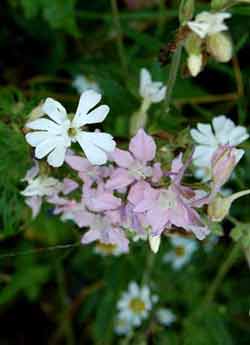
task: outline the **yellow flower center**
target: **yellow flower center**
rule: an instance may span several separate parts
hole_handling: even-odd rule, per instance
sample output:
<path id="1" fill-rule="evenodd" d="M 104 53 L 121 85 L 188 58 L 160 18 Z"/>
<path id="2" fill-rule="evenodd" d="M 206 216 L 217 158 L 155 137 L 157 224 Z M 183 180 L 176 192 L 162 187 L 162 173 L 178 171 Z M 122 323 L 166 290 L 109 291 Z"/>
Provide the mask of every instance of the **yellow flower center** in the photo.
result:
<path id="1" fill-rule="evenodd" d="M 116 248 L 116 245 L 114 244 L 107 244 L 99 242 L 99 243 L 96 244 L 96 248 L 100 250 L 100 251 L 104 253 L 112 255 Z"/>
<path id="2" fill-rule="evenodd" d="M 145 309 L 145 303 L 139 298 L 135 298 L 131 299 L 129 306 L 132 311 L 138 314 L 139 313 L 143 312 Z"/>
<path id="3" fill-rule="evenodd" d="M 75 137 L 77 135 L 77 131 L 76 128 L 71 127 L 68 129 L 68 133 L 69 137 Z"/>
<path id="4" fill-rule="evenodd" d="M 182 246 L 177 246 L 175 249 L 175 253 L 177 257 L 181 257 L 185 255 L 185 248 Z"/>

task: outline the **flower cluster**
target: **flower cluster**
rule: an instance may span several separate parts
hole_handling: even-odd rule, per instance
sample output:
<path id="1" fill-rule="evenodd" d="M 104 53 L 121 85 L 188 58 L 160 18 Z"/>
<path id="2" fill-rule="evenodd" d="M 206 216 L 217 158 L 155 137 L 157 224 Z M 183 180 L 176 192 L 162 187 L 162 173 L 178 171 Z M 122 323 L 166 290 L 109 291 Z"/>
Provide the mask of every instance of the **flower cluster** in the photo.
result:
<path id="1" fill-rule="evenodd" d="M 22 193 L 26 198 L 26 203 L 31 207 L 34 218 L 39 213 L 43 200 L 54 206 L 54 215 L 59 215 L 63 221 L 72 221 L 83 230 L 81 242 L 85 244 L 96 242 L 97 253 L 118 255 L 128 252 L 130 242 L 141 240 L 148 241 L 152 252 L 158 252 L 161 238 L 173 229 L 182 229 L 189 236 L 202 240 L 210 233 L 205 216 L 202 212 L 203 206 L 208 206 L 208 215 L 212 221 L 221 221 L 228 212 L 234 199 L 249 192 L 234 194 L 223 202 L 219 199 L 221 187 L 226 183 L 235 167 L 245 152 L 235 147 L 249 137 L 245 127 L 237 126 L 223 115 L 213 119 L 213 130 L 209 124 L 198 124 L 198 129 L 191 130 L 191 135 L 198 144 L 193 153 L 184 160 L 184 153 L 179 152 L 169 165 L 163 167 L 157 157 L 157 146 L 154 138 L 140 128 L 130 141 L 127 149 L 117 148 L 110 134 L 97 132 L 87 132 L 82 126 L 103 121 L 109 110 L 108 106 L 104 105 L 91 110 L 100 101 L 101 96 L 93 90 L 87 90 L 81 96 L 75 116 L 67 115 L 61 104 L 51 99 L 47 99 L 41 109 L 51 119 L 42 116 L 28 123 L 27 127 L 36 131 L 26 133 L 26 139 L 35 149 L 35 157 L 40 159 L 48 155 L 48 163 L 57 167 L 65 162 L 74 174 L 60 181 L 45 174 L 43 169 L 39 170 L 38 161 L 27 173 L 23 180 L 28 184 Z M 159 102 L 167 90 L 159 83 L 152 82 L 147 70 L 142 70 L 141 94 L 147 102 Z M 186 170 L 193 164 L 208 173 L 204 190 L 195 188 L 185 182 Z M 78 142 L 86 155 L 86 158 L 69 149 L 71 142 Z M 191 239 L 185 239 L 184 254 L 190 256 L 195 249 Z M 171 256 L 165 259 L 171 262 Z"/>

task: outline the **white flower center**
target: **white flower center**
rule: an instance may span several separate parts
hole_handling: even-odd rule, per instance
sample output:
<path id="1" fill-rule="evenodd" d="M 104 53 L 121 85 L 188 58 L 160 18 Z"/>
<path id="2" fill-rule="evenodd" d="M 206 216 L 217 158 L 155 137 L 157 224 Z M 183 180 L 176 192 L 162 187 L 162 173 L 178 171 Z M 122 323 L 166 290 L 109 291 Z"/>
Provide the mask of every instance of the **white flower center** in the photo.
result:
<path id="1" fill-rule="evenodd" d="M 152 176 L 152 168 L 150 167 L 148 167 L 137 161 L 134 161 L 129 168 L 129 174 L 133 177 L 137 179 L 141 179 L 141 178 L 145 179 L 146 178 Z"/>

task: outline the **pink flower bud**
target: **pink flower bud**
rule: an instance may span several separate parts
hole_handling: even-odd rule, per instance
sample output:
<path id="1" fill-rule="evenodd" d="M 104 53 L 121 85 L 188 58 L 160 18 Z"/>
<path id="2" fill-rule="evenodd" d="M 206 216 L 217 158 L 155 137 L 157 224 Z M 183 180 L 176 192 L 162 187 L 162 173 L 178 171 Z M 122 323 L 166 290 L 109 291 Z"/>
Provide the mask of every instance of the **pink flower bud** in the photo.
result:
<path id="1" fill-rule="evenodd" d="M 215 152 L 212 158 L 212 170 L 213 184 L 213 188 L 217 191 L 226 183 L 235 167 L 244 154 L 244 151 L 231 147 L 227 145 L 222 145 L 218 147 L 218 148 Z"/>

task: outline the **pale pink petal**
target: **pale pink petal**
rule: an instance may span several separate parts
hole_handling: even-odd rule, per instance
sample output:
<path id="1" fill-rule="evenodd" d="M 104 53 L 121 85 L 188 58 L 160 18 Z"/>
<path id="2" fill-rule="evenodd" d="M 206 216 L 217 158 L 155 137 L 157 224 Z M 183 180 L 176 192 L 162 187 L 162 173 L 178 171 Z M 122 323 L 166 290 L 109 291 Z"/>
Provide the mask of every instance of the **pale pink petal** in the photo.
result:
<path id="1" fill-rule="evenodd" d="M 116 168 L 110 177 L 106 184 L 106 188 L 112 190 L 119 189 L 119 190 L 128 186 L 132 183 L 134 182 L 134 180 L 133 176 L 130 175 L 128 171 L 122 168 Z"/>
<path id="2" fill-rule="evenodd" d="M 127 198 L 132 204 L 136 205 L 143 199 L 145 190 L 147 189 L 151 189 L 150 185 L 147 182 L 143 181 L 139 181 L 131 187 Z"/>
<path id="3" fill-rule="evenodd" d="M 68 178 L 64 178 L 63 183 L 63 194 L 66 195 L 70 193 L 76 189 L 78 188 L 78 183 L 74 181 L 73 180 Z"/>
<path id="4" fill-rule="evenodd" d="M 25 203 L 31 208 L 32 212 L 32 218 L 36 218 L 40 211 L 42 203 L 42 198 L 38 196 L 34 196 L 34 197 L 27 198 L 25 199 Z"/>
<path id="5" fill-rule="evenodd" d="M 156 152 L 156 145 L 153 138 L 151 136 L 147 135 L 143 129 L 139 129 L 136 135 L 132 138 L 130 142 L 129 147 L 130 152 L 132 152 L 136 159 L 137 159 L 143 162 L 147 162 L 153 160 L 155 156 Z"/>
<path id="6" fill-rule="evenodd" d="M 83 172 L 87 170 L 91 167 L 92 167 L 91 163 L 85 158 L 79 156 L 73 155 L 66 155 L 65 160 L 68 165 L 73 169 L 80 172 L 83 171 Z"/>
<path id="7" fill-rule="evenodd" d="M 127 151 L 116 148 L 112 154 L 111 152 L 111 158 L 118 166 L 123 168 L 127 168 L 132 164 L 134 160 L 130 153 Z"/>
<path id="8" fill-rule="evenodd" d="M 152 174 L 152 182 L 155 183 L 159 182 L 163 175 L 162 168 L 161 170 L 161 165 L 160 163 L 156 163 L 153 165 Z"/>

